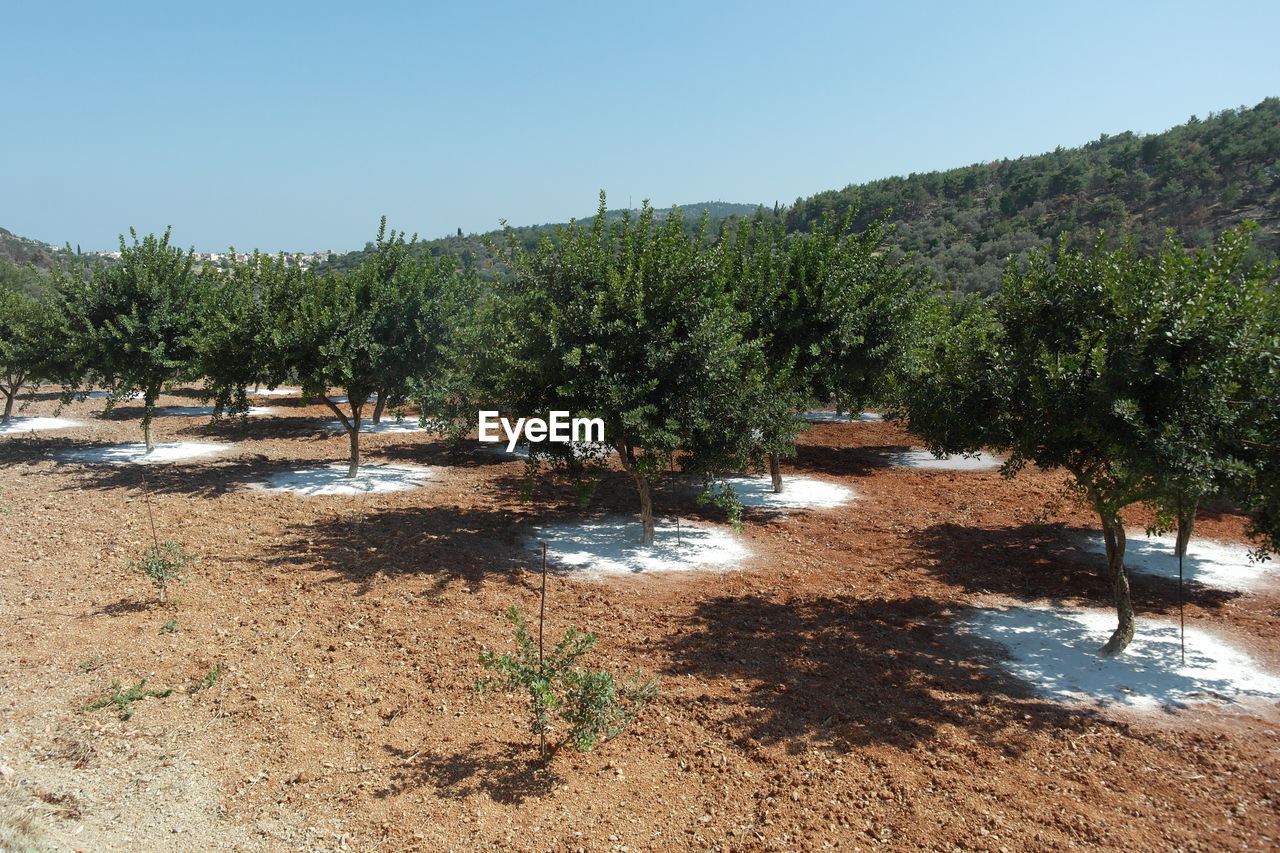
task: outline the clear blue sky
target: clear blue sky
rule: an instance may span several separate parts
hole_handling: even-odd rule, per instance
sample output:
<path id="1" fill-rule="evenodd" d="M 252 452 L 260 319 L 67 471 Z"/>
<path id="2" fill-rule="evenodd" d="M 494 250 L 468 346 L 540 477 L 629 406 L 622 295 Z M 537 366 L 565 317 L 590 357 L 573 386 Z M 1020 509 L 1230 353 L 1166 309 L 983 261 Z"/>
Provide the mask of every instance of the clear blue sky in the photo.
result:
<path id="1" fill-rule="evenodd" d="M 1199 115 L 1280 95 L 1280 2 L 1039 3 L 667 2 L 626 3 L 486 2 L 93 3 L 5 3 L 0 70 L 5 121 L 0 136 L 0 226 L 36 239 L 107 250 L 130 224 L 145 232 L 173 225 L 175 242 L 201 249 L 348 250 L 372 238 L 379 217 L 423 236 L 554 221 L 592 213 L 601 187 L 616 207 L 648 197 L 658 206 L 712 200 L 773 203 L 892 174 L 931 170 L 1079 145 L 1105 132 L 1156 132 Z"/>

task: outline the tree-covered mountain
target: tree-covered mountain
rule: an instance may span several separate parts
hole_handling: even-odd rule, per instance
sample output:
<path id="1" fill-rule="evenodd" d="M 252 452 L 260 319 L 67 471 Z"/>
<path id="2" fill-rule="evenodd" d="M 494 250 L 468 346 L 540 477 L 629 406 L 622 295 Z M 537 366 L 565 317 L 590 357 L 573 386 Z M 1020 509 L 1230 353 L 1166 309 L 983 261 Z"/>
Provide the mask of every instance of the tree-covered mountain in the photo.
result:
<path id="1" fill-rule="evenodd" d="M 458 257 L 464 267 L 476 269 L 481 279 L 490 281 L 503 274 L 505 267 L 489 246 L 490 242 L 504 247 L 507 238 L 500 228 L 483 234 L 462 234 L 460 229 L 458 235 L 419 242 L 418 249 L 434 256 L 449 254 Z M 718 237 L 726 223 L 759 213 L 764 214 L 767 210 L 759 205 L 715 201 L 678 206 L 683 212 L 685 229 L 690 232 L 700 226 L 702 212 L 706 212 L 708 220 L 707 234 Z M 511 234 L 525 252 L 533 252 L 543 236 L 552 234 L 569 223 L 550 223 L 512 227 Z M 357 268 L 374 244 L 368 242 L 363 249 L 329 257 L 330 268 L 341 270 Z M 639 209 L 607 209 L 604 216 L 608 222 L 620 221 L 628 212 L 634 218 L 639 216 Z M 670 214 L 670 208 L 654 211 L 654 219 L 661 222 Z M 575 221 L 589 221 L 595 218 L 594 212 Z"/>
<path id="2" fill-rule="evenodd" d="M 799 199 L 783 213 L 788 230 L 808 230 L 827 213 L 839 215 L 860 203 L 855 229 L 884 216 L 896 225 L 893 242 L 957 290 L 987 293 L 999 288 L 1006 260 L 1065 235 L 1073 247 L 1089 248 L 1102 230 L 1113 236 L 1133 234 L 1143 248 L 1152 249 L 1169 227 L 1188 245 L 1208 246 L 1214 236 L 1248 218 L 1260 223 L 1256 252 L 1268 260 L 1280 254 L 1280 98 L 1272 97 L 1251 108 L 1228 109 L 1157 134 L 1104 136 L 1081 147 L 943 171 L 888 178 Z"/>
<path id="3" fill-rule="evenodd" d="M 0 259 L 21 266 L 33 264 L 40 268 L 47 268 L 52 264 L 55 257 L 62 251 L 40 241 L 17 235 L 0 226 Z"/>
<path id="4" fill-rule="evenodd" d="M 32 293 L 38 292 L 40 288 L 40 274 L 31 271 L 31 264 L 41 270 L 48 269 L 61 252 L 42 242 L 16 235 L 4 228 L 0 228 L 0 288 L 10 288 Z"/>

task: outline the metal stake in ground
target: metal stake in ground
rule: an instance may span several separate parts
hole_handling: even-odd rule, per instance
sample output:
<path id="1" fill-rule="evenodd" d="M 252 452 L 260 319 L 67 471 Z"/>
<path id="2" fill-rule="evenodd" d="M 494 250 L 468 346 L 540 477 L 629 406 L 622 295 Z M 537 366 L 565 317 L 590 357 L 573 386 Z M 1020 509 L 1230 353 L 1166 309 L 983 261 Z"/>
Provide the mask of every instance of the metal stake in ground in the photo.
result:
<path id="1" fill-rule="evenodd" d="M 1184 561 L 1183 549 L 1179 549 L 1178 557 L 1179 565 L 1179 600 L 1180 622 L 1181 660 L 1185 666 L 1185 620 L 1183 576 L 1183 559 Z"/>
<path id="2" fill-rule="evenodd" d="M 142 467 L 142 485 L 144 496 L 149 518 L 151 531 L 153 536 L 153 544 L 157 551 L 159 550 L 159 545 L 152 506 L 149 485 L 145 467 Z"/>
<path id="3" fill-rule="evenodd" d="M 543 670 L 544 646 L 544 632 L 547 576 L 547 544 L 542 541 L 542 569 L 538 639 L 539 663 L 539 670 Z M 539 732 L 540 740 L 540 756 L 545 759 L 547 751 L 545 730 Z"/>

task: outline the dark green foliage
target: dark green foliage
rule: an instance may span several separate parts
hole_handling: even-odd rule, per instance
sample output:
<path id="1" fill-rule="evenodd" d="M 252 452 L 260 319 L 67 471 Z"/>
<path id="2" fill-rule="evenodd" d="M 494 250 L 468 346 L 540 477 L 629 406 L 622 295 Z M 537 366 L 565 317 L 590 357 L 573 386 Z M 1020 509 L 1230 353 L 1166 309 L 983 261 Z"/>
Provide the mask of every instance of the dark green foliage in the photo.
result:
<path id="1" fill-rule="evenodd" d="M 45 289 L 40 275 L 31 266 L 23 266 L 0 258 L 0 292 L 9 291 L 15 291 L 31 297 L 36 297 Z"/>
<path id="2" fill-rule="evenodd" d="M 471 277 L 459 273 L 453 258 L 421 258 L 412 253 L 414 241 L 395 231 L 387 232 L 384 218 L 372 250 L 357 269 L 345 273 L 304 271 L 294 267 L 278 270 L 271 305 L 276 376 L 294 375 L 302 385 L 303 395 L 320 399 L 333 411 L 349 434 L 351 446 L 349 474 L 354 477 L 358 471 L 360 427 L 375 394 L 380 397 L 375 409 L 379 415 L 383 405 L 400 406 L 410 397 L 416 381 L 428 382 L 445 367 L 450 336 L 471 299 Z M 343 388 L 349 401 L 345 410 L 330 397 L 330 388 Z"/>
<path id="3" fill-rule="evenodd" d="M 1259 406 L 1272 410 L 1280 400 L 1272 393 L 1269 404 L 1258 380 L 1276 349 L 1265 339 L 1276 310 L 1274 286 L 1277 267 L 1249 264 L 1251 237 L 1257 226 L 1250 223 L 1224 235 L 1209 249 L 1189 253 L 1170 235 L 1158 255 L 1130 262 L 1143 270 L 1132 298 L 1133 312 L 1118 319 L 1128 330 L 1113 359 L 1127 369 L 1115 379 L 1126 387 L 1116 407 L 1128 430 L 1124 440 L 1133 446 L 1130 466 L 1145 480 L 1144 495 L 1161 512 L 1158 528 L 1180 530 L 1180 550 L 1191 532 L 1196 509 L 1201 502 L 1254 475 L 1257 443 L 1250 440 Z"/>
<path id="4" fill-rule="evenodd" d="M 805 403 L 833 403 L 844 412 L 859 408 L 881 393 L 883 379 L 898 357 L 927 284 L 918 272 L 884 249 L 890 232 L 880 220 L 871 223 L 859 233 L 850 232 L 857 212 L 853 209 L 842 219 L 828 216 L 807 233 L 786 234 L 779 223 L 744 223 L 724 252 L 740 306 L 751 316 L 749 336 L 763 341 L 770 370 Z"/>
<path id="5" fill-rule="evenodd" d="M 1274 554 L 1280 551 L 1280 293 L 1273 281 L 1260 310 L 1258 345 L 1249 355 L 1245 381 L 1239 393 L 1239 400 L 1245 403 L 1238 415 L 1239 430 L 1235 446 L 1241 463 L 1237 474 L 1228 487 L 1228 492 L 1251 511 L 1252 522 L 1249 532 L 1258 541 L 1260 550 Z"/>
<path id="6" fill-rule="evenodd" d="M 936 453 L 976 453 L 990 442 L 989 421 L 997 407 L 992 370 L 994 339 L 999 329 L 993 310 L 980 299 L 938 295 L 924 306 L 916 318 L 909 347 L 890 378 L 889 406 L 905 417 L 907 429 L 922 439 L 927 448 Z"/>
<path id="7" fill-rule="evenodd" d="M 163 387 L 176 381 L 194 378 L 199 365 L 197 339 L 201 320 L 202 282 L 193 269 L 193 254 L 169 245 L 169 230 L 160 237 L 150 234 L 140 240 L 131 228 L 131 244 L 120 238 L 121 262 L 113 265 L 98 264 L 88 276 L 75 264 L 55 269 L 55 282 L 66 313 L 68 338 L 65 346 L 63 371 L 72 387 L 85 380 L 111 388 L 113 396 L 108 401 L 108 410 L 122 397 L 136 391 L 144 396 L 143 430 L 148 452 L 153 448 L 151 426 L 155 404 Z"/>
<path id="8" fill-rule="evenodd" d="M 480 234 L 463 235 L 460 228 L 456 235 L 415 243 L 414 253 L 436 258 L 447 255 L 456 258 L 464 269 L 475 274 L 481 282 L 489 283 L 505 278 L 512 272 L 500 243 L 508 239 L 514 240 L 525 252 L 533 253 L 544 238 L 554 235 L 572 223 L 560 223 L 511 227 Z M 757 205 L 720 202 L 704 202 L 680 206 L 685 213 L 705 215 L 709 224 L 705 236 L 708 240 L 727 228 L 731 231 L 735 222 L 760 213 L 763 209 Z M 360 266 L 368 255 L 376 251 L 375 243 L 367 243 L 365 247 L 333 258 L 333 268 L 337 270 L 351 270 Z M 621 221 L 624 217 L 637 218 L 641 211 L 614 209 L 605 211 L 606 222 Z M 686 234 L 691 236 L 699 230 L 701 221 L 695 218 L 683 221 Z M 661 221 L 670 211 L 654 210 L 655 221 Z"/>
<path id="9" fill-rule="evenodd" d="M 271 388 L 288 378 L 286 369 L 280 366 L 280 338 L 275 329 L 275 318 L 288 307 L 282 302 L 287 296 L 286 289 L 279 285 L 292 273 L 283 256 L 271 257 L 254 252 L 247 260 L 232 263 L 225 269 L 206 265 L 200 272 L 203 283 L 197 349 L 198 372 L 205 377 L 207 395 L 214 401 L 216 415 L 226 411 L 235 414 L 248 412 L 249 403 L 246 391 L 261 385 Z M 234 259 L 234 249 L 228 253 Z"/>
<path id="10" fill-rule="evenodd" d="M 1077 251 L 1062 241 L 1056 252 L 1035 251 L 1024 268 L 1011 263 L 993 310 L 971 304 L 935 314 L 937 333 L 916 349 L 898 392 L 910 426 L 938 452 L 965 452 L 988 446 L 1008 452 L 1007 474 L 1027 464 L 1070 471 L 1078 494 L 1101 518 L 1121 625 L 1104 651 L 1122 651 L 1133 633 L 1120 510 L 1138 500 L 1151 501 L 1169 517 L 1185 516 L 1201 498 L 1237 482 L 1253 496 L 1272 469 L 1260 438 L 1273 422 L 1274 404 L 1252 402 L 1273 392 L 1274 345 L 1267 342 L 1266 329 L 1275 311 L 1273 271 L 1248 264 L 1250 226 L 1224 236 L 1212 250 L 1189 254 L 1170 236 L 1158 253 L 1140 253 L 1132 239 L 1111 251 L 1101 242 L 1090 252 Z"/>
<path id="11" fill-rule="evenodd" d="M 21 291 L 0 287 L 0 393 L 4 399 L 3 413 L 0 417 L 0 424 L 9 422 L 22 385 L 55 378 L 57 371 L 57 354 L 63 343 L 63 318 L 56 301 L 47 295 L 38 298 Z"/>
<path id="12" fill-rule="evenodd" d="M 746 340 L 749 318 L 735 306 L 735 295 L 718 250 L 708 247 L 699 232 L 688 237 L 678 210 L 657 224 L 653 210 L 645 205 L 639 218 L 606 222 L 603 195 L 600 214 L 590 227 L 575 225 L 544 241 L 531 257 L 514 245 L 511 263 L 517 274 L 494 307 L 496 339 L 503 342 L 489 355 L 490 373 L 482 382 L 492 389 L 490 397 L 519 416 L 543 415 L 553 409 L 604 419 L 607 440 L 637 484 L 645 543 L 652 543 L 654 529 L 650 485 L 677 457 L 683 470 L 708 475 L 760 465 L 762 458 L 761 438 L 795 433 L 794 405 L 768 381 L 761 341 Z M 542 452 L 572 458 L 571 449 L 548 443 L 538 447 Z"/>
<path id="13" fill-rule="evenodd" d="M 183 571 L 198 557 L 193 553 L 187 552 L 176 542 L 165 542 L 148 548 L 141 559 L 130 564 L 130 568 L 141 572 L 152 581 L 156 587 L 162 602 L 167 600 L 167 588 L 170 582 L 181 581 Z"/>
<path id="14" fill-rule="evenodd" d="M 120 720 L 129 720 L 133 715 L 134 711 L 132 707 L 133 703 L 150 697 L 159 698 L 165 698 L 173 692 L 172 687 L 159 690 L 146 690 L 145 686 L 148 680 L 144 678 L 132 687 L 126 690 L 121 690 L 122 684 L 117 680 L 113 680 L 111 686 L 109 694 L 89 704 L 82 706 L 82 711 L 94 711 L 112 705 L 117 707 Z"/>
<path id="15" fill-rule="evenodd" d="M 530 726 L 532 733 L 544 739 L 553 729 L 553 715 L 557 712 L 568 726 L 562 741 L 583 752 L 590 751 L 599 741 L 618 735 L 658 692 L 655 681 L 637 679 L 618 681 L 608 671 L 583 669 L 576 662 L 595 646 L 596 636 L 570 627 L 551 650 L 543 656 L 517 608 L 513 607 L 505 613 L 515 630 L 516 653 L 499 655 L 489 651 L 480 653 L 480 663 L 496 675 L 476 683 L 477 691 L 526 691 L 529 697 L 532 716 Z"/>
<path id="16" fill-rule="evenodd" d="M 904 177 L 892 177 L 800 199 L 784 213 L 788 230 L 811 230 L 829 215 L 857 211 L 852 227 L 857 230 L 885 217 L 896 226 L 890 241 L 958 291 L 986 293 L 998 291 L 1005 262 L 1065 236 L 1070 246 L 1081 250 L 1092 246 L 1100 230 L 1135 236 L 1139 251 L 1157 251 L 1169 226 L 1184 243 L 1207 247 L 1213 235 L 1253 218 L 1263 225 L 1253 257 L 1276 258 L 1280 245 L 1280 98 L 1268 98 L 1254 107 L 1227 110 L 1150 137 L 1127 133 L 1103 137 L 1078 148 Z"/>

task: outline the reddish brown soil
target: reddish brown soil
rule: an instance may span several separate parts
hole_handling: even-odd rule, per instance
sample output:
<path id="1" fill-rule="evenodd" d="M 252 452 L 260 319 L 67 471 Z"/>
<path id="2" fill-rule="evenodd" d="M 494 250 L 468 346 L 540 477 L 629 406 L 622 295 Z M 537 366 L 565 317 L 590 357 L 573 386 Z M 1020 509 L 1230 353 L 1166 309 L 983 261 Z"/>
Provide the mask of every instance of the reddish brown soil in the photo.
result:
<path id="1" fill-rule="evenodd" d="M 1122 717 L 1042 701 L 1000 669 L 997 653 L 954 631 L 952 620 L 963 607 L 1024 598 L 1106 606 L 1108 593 L 1095 558 L 1078 552 L 1076 537 L 1093 519 L 1065 501 L 1059 474 L 922 471 L 885 466 L 884 453 L 914 443 L 892 423 L 827 424 L 806 434 L 788 472 L 839 480 L 862 495 L 851 506 L 772 517 L 749 512 L 743 536 L 756 555 L 739 571 L 588 581 L 553 575 L 548 599 L 549 632 L 577 624 L 601 637 L 590 664 L 658 674 L 663 693 L 624 734 L 585 755 L 566 750 L 539 764 L 519 698 L 475 695 L 479 651 L 512 647 L 503 609 L 537 607 L 538 574 L 526 531 L 540 522 L 578 517 L 569 489 L 539 482 L 532 503 L 519 500 L 524 464 L 470 448 L 455 454 L 427 435 L 366 436 L 366 459 L 435 465 L 438 475 L 422 490 L 355 498 L 306 498 L 243 488 L 271 472 L 345 456 L 345 438 L 319 429 L 326 411 L 273 398 L 287 413 L 211 430 L 234 448 L 220 457 L 161 467 L 142 468 L 57 462 L 59 448 L 139 439 L 135 405 L 101 419 L 101 400 L 72 405 L 64 414 L 87 422 L 84 428 L 0 439 L 0 532 L 8 544 L 0 568 L 2 763 L 7 783 L 35 794 L 48 830 L 68 849 L 412 850 L 1221 850 L 1273 848 L 1280 837 L 1280 730 L 1275 713 L 1208 708 Z M 1280 596 L 1193 590 L 1187 623 L 1225 635 L 1274 669 L 1280 661 Z M 148 500 L 160 540 L 174 540 L 202 555 L 175 605 L 158 605 L 147 581 L 127 566 L 151 541 Z M 78 710 L 117 680 L 131 684 L 143 677 L 177 692 L 138 703 L 132 720 Z M 1134 579 L 1140 615 L 1176 613 L 1176 586 L 1154 578 Z M 633 495 L 621 474 L 605 482 L 592 513 L 631 512 Z M 1198 534 L 1241 541 L 1240 516 L 1203 512 Z M 670 485 L 658 494 L 662 512 L 719 522 Z M 159 440 L 199 440 L 207 427 L 186 417 L 158 419 Z M 156 805 L 118 815 L 101 804 L 151 784 Z M 154 787 L 165 770 L 189 772 L 191 791 Z M 210 690 L 187 691 L 218 662 L 227 672 Z M 55 401 L 43 398 L 22 414 L 52 414 Z"/>

